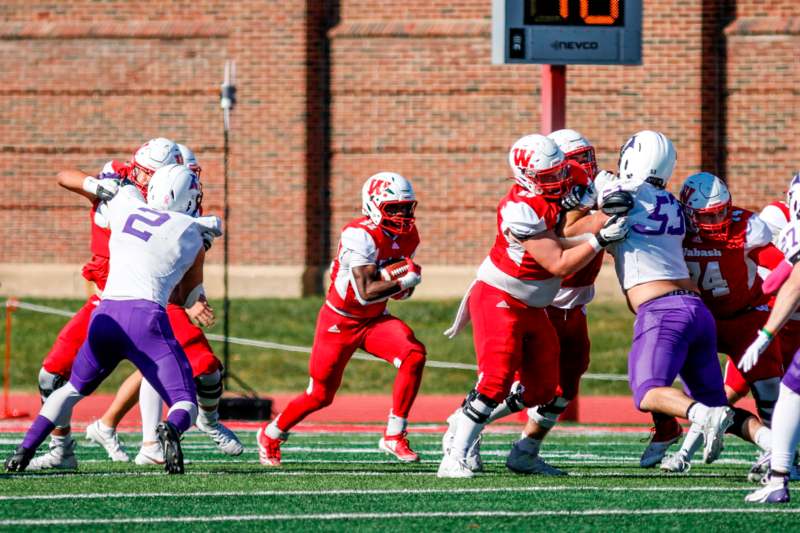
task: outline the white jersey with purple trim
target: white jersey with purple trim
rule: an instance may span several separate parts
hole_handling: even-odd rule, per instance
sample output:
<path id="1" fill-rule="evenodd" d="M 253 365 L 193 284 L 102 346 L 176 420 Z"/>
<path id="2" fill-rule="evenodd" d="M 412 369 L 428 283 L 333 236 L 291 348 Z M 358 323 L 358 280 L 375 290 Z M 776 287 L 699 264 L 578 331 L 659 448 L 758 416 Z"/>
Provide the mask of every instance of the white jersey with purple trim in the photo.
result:
<path id="1" fill-rule="evenodd" d="M 129 184 L 121 188 L 118 194 L 107 203 L 106 214 L 111 232 L 109 243 L 110 259 L 110 271 L 102 299 L 115 300 L 146 300 L 155 302 L 165 307 L 174 288 L 194 262 L 203 246 L 201 227 L 195 218 L 180 213 L 156 210 L 149 208 L 135 187 Z"/>
<path id="2" fill-rule="evenodd" d="M 608 249 L 614 258 L 616 271 L 620 283 L 624 291 L 649 281 L 686 279 L 690 277 L 687 267 L 683 258 L 683 241 L 686 229 L 684 216 L 678 200 L 669 192 L 646 183 L 635 185 L 626 180 L 615 179 L 603 182 L 603 189 L 598 191 L 601 199 L 615 190 L 626 190 L 634 195 L 634 206 L 628 214 L 630 232 L 625 240 L 610 245 Z"/>
<path id="3" fill-rule="evenodd" d="M 793 221 L 786 224 L 779 234 L 776 245 L 784 255 L 787 261 L 794 265 L 800 260 L 800 221 Z"/>

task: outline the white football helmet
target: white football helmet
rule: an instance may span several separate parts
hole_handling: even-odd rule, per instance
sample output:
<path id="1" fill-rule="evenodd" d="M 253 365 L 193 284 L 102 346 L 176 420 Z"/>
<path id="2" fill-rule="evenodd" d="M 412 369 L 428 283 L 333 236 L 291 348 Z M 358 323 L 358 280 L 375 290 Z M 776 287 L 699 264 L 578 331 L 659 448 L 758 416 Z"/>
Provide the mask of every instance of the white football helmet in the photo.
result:
<path id="1" fill-rule="evenodd" d="M 787 204 L 789 208 L 790 216 L 792 222 L 800 221 L 800 172 L 799 172 L 793 176 L 787 191 Z"/>
<path id="2" fill-rule="evenodd" d="M 680 192 L 680 198 L 693 230 L 707 238 L 719 240 L 726 240 L 731 222 L 732 208 L 732 199 L 728 187 L 719 177 L 707 172 L 702 172 L 689 176 L 684 182 Z"/>
<path id="3" fill-rule="evenodd" d="M 553 140 L 540 134 L 531 134 L 518 139 L 512 146 L 509 152 L 508 161 L 513 173 L 513 178 L 520 186 L 533 193 L 540 195 L 549 200 L 557 200 L 571 188 L 571 180 L 567 172 L 564 154 Z"/>
<path id="4" fill-rule="evenodd" d="M 202 169 L 193 151 L 185 145 L 178 143 L 176 143 L 182 157 L 182 164 L 186 166 L 196 174 L 199 179 L 201 175 Z"/>
<path id="5" fill-rule="evenodd" d="M 194 217 L 198 216 L 202 199 L 202 194 L 197 176 L 187 166 L 176 164 L 169 164 L 156 170 L 149 181 L 147 193 L 147 204 L 155 209 L 166 210 L 182 213 Z"/>
<path id="6" fill-rule="evenodd" d="M 588 140 L 577 131 L 570 129 L 560 129 L 546 136 L 554 141 L 565 155 L 565 159 L 574 161 L 582 167 L 592 179 L 597 175 L 598 171 L 594 147 Z"/>
<path id="7" fill-rule="evenodd" d="M 408 232 L 413 229 L 415 221 L 414 213 L 417 203 L 415 194 L 411 184 L 407 179 L 397 173 L 389 172 L 380 172 L 368 178 L 362 188 L 362 213 L 368 217 L 375 224 L 392 233 L 398 234 Z"/>
<path id="8" fill-rule="evenodd" d="M 648 130 L 639 132 L 628 139 L 621 149 L 619 163 L 619 176 L 623 179 L 631 180 L 636 183 L 642 183 L 647 182 L 659 188 L 665 188 L 673 172 L 676 160 L 676 152 L 672 143 L 664 134 Z"/>
<path id="9" fill-rule="evenodd" d="M 133 164 L 136 169 L 151 175 L 158 169 L 166 165 L 175 164 L 183 164 L 183 159 L 177 144 L 170 140 L 165 138 L 154 138 L 143 144 L 135 153 L 133 157 Z"/>

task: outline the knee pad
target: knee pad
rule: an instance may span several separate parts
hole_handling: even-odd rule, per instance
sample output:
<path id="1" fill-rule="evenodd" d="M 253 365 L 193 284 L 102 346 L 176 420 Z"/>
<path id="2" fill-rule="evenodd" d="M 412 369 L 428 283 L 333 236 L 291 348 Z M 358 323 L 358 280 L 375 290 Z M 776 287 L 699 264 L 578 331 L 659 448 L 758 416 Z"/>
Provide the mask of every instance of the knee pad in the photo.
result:
<path id="1" fill-rule="evenodd" d="M 736 407 L 732 407 L 734 414 L 733 422 L 725 432 L 726 433 L 732 434 L 744 439 L 744 428 L 748 419 L 755 418 L 754 414 L 744 409 Z"/>
<path id="2" fill-rule="evenodd" d="M 759 416 L 765 425 L 770 426 L 774 410 L 780 390 L 780 378 L 776 377 L 757 381 L 751 384 L 751 390 L 753 394 Z"/>
<path id="3" fill-rule="evenodd" d="M 484 424 L 494 409 L 499 403 L 473 389 L 468 394 L 462 408 L 463 413 L 470 419 L 479 424 Z"/>
<path id="4" fill-rule="evenodd" d="M 221 374 L 219 369 L 211 373 L 199 375 L 194 379 L 196 387 L 198 404 L 204 407 L 214 407 L 219 403 L 219 399 L 222 395 L 223 389 Z"/>
<path id="5" fill-rule="evenodd" d="M 40 370 L 38 377 L 38 385 L 42 402 L 43 404 L 49 396 L 56 390 L 60 388 L 67 383 L 67 379 L 61 375 L 50 373 L 43 366 Z"/>
<path id="6" fill-rule="evenodd" d="M 515 413 L 523 410 L 526 406 L 523 401 L 524 387 L 520 385 L 517 387 L 512 387 L 512 391 L 510 395 L 504 400 L 509 409 L 511 413 Z"/>
<path id="7" fill-rule="evenodd" d="M 563 397 L 557 396 L 547 404 L 541 405 L 528 410 L 528 417 L 540 426 L 548 429 L 553 427 L 556 423 L 559 417 L 564 412 L 570 401 Z"/>

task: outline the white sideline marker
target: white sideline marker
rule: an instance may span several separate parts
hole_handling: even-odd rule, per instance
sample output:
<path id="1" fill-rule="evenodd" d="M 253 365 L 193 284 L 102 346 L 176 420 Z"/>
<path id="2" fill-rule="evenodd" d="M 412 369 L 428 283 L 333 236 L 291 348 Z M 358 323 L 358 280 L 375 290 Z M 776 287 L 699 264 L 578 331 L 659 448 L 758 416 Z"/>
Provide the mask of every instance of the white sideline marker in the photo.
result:
<path id="1" fill-rule="evenodd" d="M 447 512 L 357 513 L 236 515 L 161 517 L 101 518 L 47 519 L 20 519 L 0 520 L 0 525 L 5 526 L 89 525 L 139 524 L 168 523 L 209 522 L 280 521 L 314 520 L 325 521 L 348 520 L 371 520 L 419 518 L 526 517 L 550 517 L 607 516 L 687 514 L 800 514 L 800 508 L 738 507 L 740 508 L 691 508 L 649 509 L 591 509 L 576 511 L 549 511 L 545 510 L 527 511 L 481 511 Z"/>

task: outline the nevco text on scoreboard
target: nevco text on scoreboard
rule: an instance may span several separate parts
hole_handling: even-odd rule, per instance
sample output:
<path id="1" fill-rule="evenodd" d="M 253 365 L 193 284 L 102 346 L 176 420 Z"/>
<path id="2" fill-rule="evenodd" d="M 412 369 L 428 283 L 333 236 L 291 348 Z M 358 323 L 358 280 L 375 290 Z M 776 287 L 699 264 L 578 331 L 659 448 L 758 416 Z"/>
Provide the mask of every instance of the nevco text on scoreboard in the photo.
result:
<path id="1" fill-rule="evenodd" d="M 492 0 L 492 63 L 499 64 L 530 63 L 555 64 L 641 64 L 642 24 L 642 0 Z"/>

